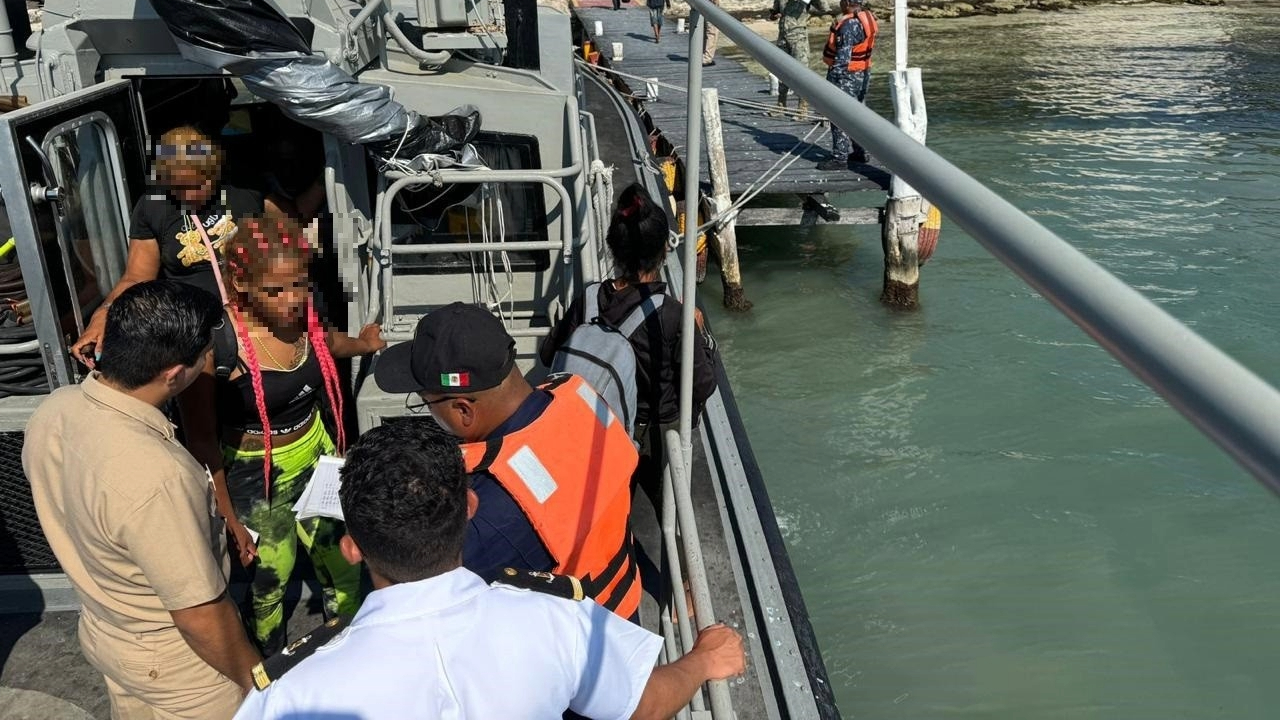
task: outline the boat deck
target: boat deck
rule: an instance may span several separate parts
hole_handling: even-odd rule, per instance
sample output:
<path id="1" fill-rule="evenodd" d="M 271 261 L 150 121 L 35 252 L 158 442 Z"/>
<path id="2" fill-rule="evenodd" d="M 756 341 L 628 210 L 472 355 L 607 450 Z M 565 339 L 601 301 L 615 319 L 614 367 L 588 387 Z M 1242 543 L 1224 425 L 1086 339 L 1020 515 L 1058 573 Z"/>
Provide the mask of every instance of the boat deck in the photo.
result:
<path id="1" fill-rule="evenodd" d="M 890 178 L 883 168 L 873 164 L 862 167 L 862 171 L 817 171 L 816 164 L 830 158 L 830 132 L 817 118 L 809 121 L 767 115 L 764 107 L 743 107 L 726 100 L 738 100 L 771 107 L 774 101 L 767 78 L 750 71 L 744 64 L 719 52 L 713 66 L 703 67 L 703 87 L 718 89 L 721 98 L 722 136 L 732 195 L 736 198 L 778 167 L 790 163 L 768 186 L 769 193 L 811 193 L 886 192 Z M 600 63 L 605 69 L 641 78 L 655 78 L 661 83 L 683 88 L 687 86 L 689 34 L 676 34 L 676 21 L 668 17 L 660 44 L 654 42 L 645 4 L 630 1 L 614 12 L 608 0 L 586 0 L 573 10 L 583 25 L 584 31 L 601 53 Z M 657 100 L 640 100 L 654 127 L 678 151 L 687 146 L 686 92 L 668 87 L 659 87 Z M 646 96 L 646 82 L 621 75 L 614 76 L 633 97 Z M 617 41 L 623 44 L 622 60 L 613 59 L 613 46 Z M 709 183 L 707 163 L 701 163 L 701 182 Z M 595 36 L 595 21 L 603 24 L 603 34 Z"/>

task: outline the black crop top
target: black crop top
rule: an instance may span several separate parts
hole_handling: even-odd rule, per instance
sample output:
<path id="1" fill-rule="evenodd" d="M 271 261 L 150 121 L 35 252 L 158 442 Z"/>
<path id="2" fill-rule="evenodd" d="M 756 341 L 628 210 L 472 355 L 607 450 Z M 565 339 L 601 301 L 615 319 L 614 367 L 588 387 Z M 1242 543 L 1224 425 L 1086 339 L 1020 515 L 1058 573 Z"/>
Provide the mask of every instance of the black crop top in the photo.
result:
<path id="1" fill-rule="evenodd" d="M 324 379 L 320 365 L 313 348 L 308 348 L 307 357 L 299 368 L 292 371 L 285 371 L 263 368 L 261 372 L 263 391 L 272 436 L 285 435 L 303 429 L 318 410 L 322 397 Z M 217 409 L 220 427 L 252 435 L 263 435 L 263 429 L 260 421 L 250 372 L 240 358 L 241 375 L 233 379 L 219 379 L 217 390 Z"/>

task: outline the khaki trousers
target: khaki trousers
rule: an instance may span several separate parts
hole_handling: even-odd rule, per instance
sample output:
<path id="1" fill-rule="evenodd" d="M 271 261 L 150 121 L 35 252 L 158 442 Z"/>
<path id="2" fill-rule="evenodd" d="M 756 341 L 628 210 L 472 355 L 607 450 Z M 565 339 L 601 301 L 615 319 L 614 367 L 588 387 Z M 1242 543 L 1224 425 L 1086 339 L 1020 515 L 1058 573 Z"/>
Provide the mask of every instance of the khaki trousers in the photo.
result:
<path id="1" fill-rule="evenodd" d="M 227 720 L 234 715 L 243 698 L 241 689 L 198 657 L 175 628 L 147 633 L 128 633 L 82 610 L 79 623 L 79 641 L 86 659 L 103 674 L 111 704 L 111 720 Z"/>

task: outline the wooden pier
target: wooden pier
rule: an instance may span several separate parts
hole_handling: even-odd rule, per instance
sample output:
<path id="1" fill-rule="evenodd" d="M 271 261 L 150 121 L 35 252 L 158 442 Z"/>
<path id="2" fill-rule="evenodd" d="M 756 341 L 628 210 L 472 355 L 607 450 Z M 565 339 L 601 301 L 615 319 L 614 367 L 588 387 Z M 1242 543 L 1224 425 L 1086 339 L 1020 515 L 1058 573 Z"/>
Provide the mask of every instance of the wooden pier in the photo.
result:
<path id="1" fill-rule="evenodd" d="M 712 66 L 703 67 L 703 86 L 718 91 L 723 154 L 728 173 L 728 194 L 736 201 L 745 193 L 761 191 L 767 197 L 862 192 L 873 192 L 885 196 L 891 177 L 881 168 L 871 165 L 848 171 L 820 171 L 815 165 L 830 158 L 831 134 L 818 115 L 802 121 L 795 116 L 773 117 L 765 111 L 777 102 L 766 77 L 751 72 L 740 62 L 719 51 Z M 689 34 L 677 34 L 677 20 L 667 17 L 660 45 L 654 42 L 644 2 L 623 3 L 621 10 L 613 11 L 608 0 L 586 0 L 574 10 L 599 56 L 603 72 L 616 71 L 614 81 L 636 100 L 635 104 L 664 142 L 656 143 L 655 154 L 662 156 L 665 143 L 677 157 L 687 144 L 686 95 Z M 820 221 L 797 197 L 792 205 L 781 207 L 748 206 L 737 217 L 737 225 L 799 225 Z M 842 223 L 879 223 L 876 208 L 842 211 Z M 712 188 L 712 162 L 702 162 L 700 181 L 707 190 L 723 194 L 724 188 Z M 657 99 L 650 97 L 650 78 L 658 81 Z M 622 59 L 615 58 L 613 43 L 622 43 Z M 594 33 L 597 20 L 604 27 L 599 37 Z M 717 145 L 709 137 L 705 147 Z M 792 95 L 791 108 L 798 98 Z"/>

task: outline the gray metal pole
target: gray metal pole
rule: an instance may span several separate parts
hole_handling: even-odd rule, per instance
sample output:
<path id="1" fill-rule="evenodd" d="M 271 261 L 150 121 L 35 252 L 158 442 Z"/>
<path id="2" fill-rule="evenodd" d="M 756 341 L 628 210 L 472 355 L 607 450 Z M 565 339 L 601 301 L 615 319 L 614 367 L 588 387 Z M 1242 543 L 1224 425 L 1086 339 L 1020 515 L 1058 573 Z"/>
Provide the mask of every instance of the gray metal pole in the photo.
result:
<path id="1" fill-rule="evenodd" d="M 17 85 L 20 75 L 16 75 L 11 82 L 5 70 L 7 68 L 17 70 L 17 61 L 18 55 L 14 35 L 13 27 L 8 14 L 9 6 L 17 4 L 4 0 L 0 0 L 0 94 L 9 95 L 17 95 Z"/>
<path id="2" fill-rule="evenodd" d="M 682 444 L 685 471 L 692 467 L 692 394 L 695 322 L 694 318 L 696 286 L 699 181 L 702 150 L 702 59 L 706 18 L 696 11 L 691 14 L 692 27 L 690 33 L 688 61 L 687 124 L 685 166 L 685 236 L 683 242 L 683 287 L 681 298 L 683 305 L 682 318 L 679 433 Z"/>
<path id="3" fill-rule="evenodd" d="M 4 0 L 0 0 L 0 66 L 13 64 L 18 57 L 12 24 L 8 14 L 8 7 L 15 4 Z"/>
<path id="4" fill-rule="evenodd" d="M 690 4 L 742 48 L 875 155 L 895 174 L 901 177 L 1059 309 L 1273 491 L 1280 493 L 1280 393 L 1080 252 L 971 177 L 830 84 L 706 0 L 689 0 Z"/>

